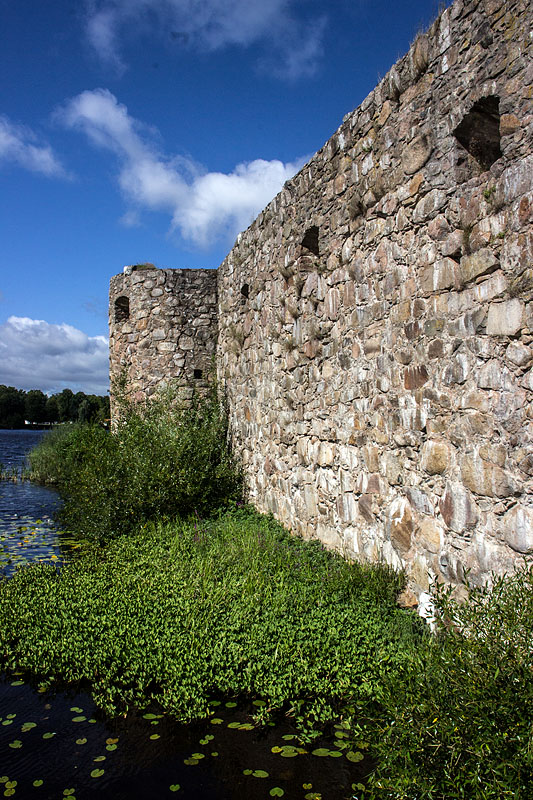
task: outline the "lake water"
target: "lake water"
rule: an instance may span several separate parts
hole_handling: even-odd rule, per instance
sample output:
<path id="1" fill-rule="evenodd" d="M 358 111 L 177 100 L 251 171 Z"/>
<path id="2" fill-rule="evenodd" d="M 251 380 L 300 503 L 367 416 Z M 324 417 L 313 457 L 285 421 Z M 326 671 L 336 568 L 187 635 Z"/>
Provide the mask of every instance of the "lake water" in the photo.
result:
<path id="1" fill-rule="evenodd" d="M 181 726 L 155 708 L 148 714 L 128 714 L 126 718 L 108 719 L 98 712 L 89 694 L 78 687 L 42 692 L 37 681 L 22 674 L 0 674 L 0 793 L 21 800 L 88 800 L 96 795 L 104 800 L 151 800 L 155 798 L 189 798 L 193 800 L 268 800 L 272 797 L 283 797 L 289 800 L 342 800 L 358 796 L 355 786 L 368 770 L 368 758 L 356 763 L 346 758 L 342 727 L 329 739 L 301 747 L 290 723 L 258 729 L 250 725 L 253 706 L 237 706 L 231 701 L 212 701 L 213 721 Z M 61 502 L 56 492 L 28 482 L 0 481 L 0 568 L 7 580 L 15 568 L 40 559 L 57 563 L 67 556 L 73 542 L 58 529 L 53 518 Z M 26 453 L 47 433 L 37 431 L 0 431 L 0 463 L 9 467 L 23 466 Z M 317 747 L 332 755 L 312 755 Z"/>

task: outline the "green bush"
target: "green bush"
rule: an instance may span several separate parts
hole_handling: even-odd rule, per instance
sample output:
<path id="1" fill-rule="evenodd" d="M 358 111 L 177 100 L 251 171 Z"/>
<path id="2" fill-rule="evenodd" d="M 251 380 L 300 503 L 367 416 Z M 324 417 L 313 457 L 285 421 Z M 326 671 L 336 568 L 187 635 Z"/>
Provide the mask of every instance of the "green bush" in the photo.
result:
<path id="1" fill-rule="evenodd" d="M 34 479 L 57 483 L 66 501 L 61 513 L 62 523 L 71 530 L 86 536 L 103 538 L 129 532 L 137 523 L 152 519 L 190 514 L 193 510 L 206 515 L 228 500 L 240 498 L 241 478 L 230 453 L 227 438 L 227 418 L 223 407 L 214 394 L 207 398 L 195 398 L 189 407 L 180 406 L 172 396 L 161 397 L 144 404 L 120 403 L 119 418 L 112 434 L 97 425 L 81 425 L 55 431 L 29 456 Z"/>
<path id="2" fill-rule="evenodd" d="M 495 579 L 492 588 L 469 587 L 469 597 L 463 604 L 454 600 L 449 589 L 439 589 L 436 594 L 437 629 L 434 636 L 426 636 L 392 679 L 387 679 L 382 709 L 367 709 L 367 721 L 379 767 L 372 780 L 369 798 L 399 798 L 403 800 L 439 798 L 531 800 L 533 793 L 533 566 L 514 575 Z"/>
<path id="3" fill-rule="evenodd" d="M 30 478 L 36 482 L 58 486 L 65 486 L 74 468 L 79 462 L 77 441 L 82 435 L 82 425 L 67 423 L 53 428 L 43 436 L 40 442 L 29 454 Z M 95 425 L 95 431 L 101 429 Z"/>
<path id="4" fill-rule="evenodd" d="M 111 541 L 104 547 L 95 543 L 88 551 L 66 563 L 58 573 L 52 565 L 36 565 L 18 571 L 13 578 L 0 584 L 0 667 L 32 671 L 47 678 L 71 682 L 90 681 L 96 702 L 110 713 L 134 706 L 143 708 L 153 700 L 182 720 L 209 716 L 208 703 L 213 697 L 244 696 L 265 699 L 264 715 L 283 709 L 303 724 L 321 724 L 335 719 L 341 707 L 355 699 L 379 698 L 384 677 L 398 669 L 402 659 L 401 637 L 412 621 L 394 605 L 401 579 L 387 568 L 352 564 L 314 544 L 291 536 L 272 520 L 244 509 L 215 519 L 161 524 L 147 523 L 133 534 Z"/>

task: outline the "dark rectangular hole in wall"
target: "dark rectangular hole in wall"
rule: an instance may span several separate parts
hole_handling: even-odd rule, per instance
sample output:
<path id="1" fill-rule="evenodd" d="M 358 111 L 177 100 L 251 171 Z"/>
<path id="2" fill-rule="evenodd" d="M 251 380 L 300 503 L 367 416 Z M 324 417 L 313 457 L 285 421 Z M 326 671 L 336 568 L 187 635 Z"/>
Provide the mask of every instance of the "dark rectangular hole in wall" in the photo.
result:
<path id="1" fill-rule="evenodd" d="M 119 296 L 115 301 L 115 323 L 119 323 L 124 322 L 129 320 L 130 314 L 129 301 L 128 297 L 124 296 Z"/>
<path id="2" fill-rule="evenodd" d="M 200 369 L 194 369 L 193 373 L 193 377 L 196 379 L 201 379 L 203 374 L 203 371 Z"/>
<path id="3" fill-rule="evenodd" d="M 319 254 L 319 230 L 318 226 L 312 226 L 307 230 L 303 239 L 301 243 L 301 247 L 318 257 Z"/>
<path id="4" fill-rule="evenodd" d="M 471 155 L 484 171 L 488 170 L 495 161 L 500 158 L 502 154 L 500 146 L 500 126 L 499 97 L 495 96 L 483 97 L 475 103 L 454 131 L 455 136 L 459 142 Z"/>

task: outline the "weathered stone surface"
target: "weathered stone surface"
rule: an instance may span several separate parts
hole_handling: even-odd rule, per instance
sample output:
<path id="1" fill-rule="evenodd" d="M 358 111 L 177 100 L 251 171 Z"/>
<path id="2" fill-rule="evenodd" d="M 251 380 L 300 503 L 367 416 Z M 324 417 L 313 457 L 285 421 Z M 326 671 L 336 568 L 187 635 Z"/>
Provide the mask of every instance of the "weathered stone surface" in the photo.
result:
<path id="1" fill-rule="evenodd" d="M 503 530 L 506 542 L 515 551 L 522 554 L 529 554 L 533 552 L 533 508 L 520 505 L 516 505 L 506 513 L 502 520 Z"/>
<path id="2" fill-rule="evenodd" d="M 508 497 L 514 495 L 518 488 L 516 482 L 510 474 L 495 464 L 485 461 L 477 455 L 467 455 L 462 458 L 461 465 L 461 475 L 464 485 L 474 493 L 478 495 L 484 495 L 490 497 Z"/>
<path id="3" fill-rule="evenodd" d="M 421 134 L 415 138 L 412 142 L 407 145 L 402 155 L 402 163 L 403 169 L 406 175 L 413 174 L 423 167 L 431 155 L 432 150 L 431 139 L 428 134 Z"/>
<path id="4" fill-rule="evenodd" d="M 403 498 L 399 498 L 391 504 L 389 510 L 387 527 L 390 540 L 393 546 L 401 555 L 407 553 L 411 545 L 411 536 L 414 529 L 414 520 L 409 502 Z"/>
<path id="5" fill-rule="evenodd" d="M 334 136 L 282 190 L 244 232 L 218 270 L 137 270 L 131 267 L 111 281 L 110 348 L 112 374 L 126 370 L 134 396 L 143 399 L 173 381 L 189 393 L 202 384 L 215 358 L 219 386 L 227 399 L 233 447 L 242 460 L 247 494 L 253 503 L 306 537 L 314 536 L 345 553 L 370 560 L 379 558 L 406 570 L 410 586 L 428 610 L 430 578 L 461 582 L 466 568 L 479 584 L 495 571 L 511 570 L 530 549 L 533 461 L 533 157 L 530 89 L 533 79 L 530 54 L 520 36 L 533 29 L 533 5 L 499 0 L 457 0 L 357 109 L 347 116 Z M 459 141 L 457 131 L 481 97 L 501 116 L 490 137 L 496 159 L 484 152 L 490 119 L 471 129 L 472 141 Z M 129 304 L 129 320 L 115 315 L 116 300 Z"/>
<path id="6" fill-rule="evenodd" d="M 487 322 L 487 333 L 490 335 L 502 335 L 511 336 L 516 334 L 522 327 L 524 323 L 524 303 L 518 299 L 514 299 L 499 303 L 490 303 Z"/>
<path id="7" fill-rule="evenodd" d="M 450 529 L 458 533 L 462 533 L 465 530 L 474 528 L 479 518 L 479 512 L 471 494 L 464 487 L 461 483 L 455 482 L 447 483 L 445 492 L 439 504 L 440 511 L 446 525 Z"/>
<path id="8" fill-rule="evenodd" d="M 442 546 L 444 539 L 444 532 L 441 524 L 435 518 L 428 518 L 421 520 L 416 531 L 416 540 L 419 547 L 428 552 L 434 554 L 438 553 Z"/>
<path id="9" fill-rule="evenodd" d="M 511 342 L 507 348 L 506 355 L 507 360 L 520 367 L 524 367 L 530 362 L 533 357 L 533 351 L 530 347 L 518 342 Z"/>
<path id="10" fill-rule="evenodd" d="M 421 461 L 422 469 L 432 475 L 445 473 L 450 464 L 452 449 L 448 443 L 444 441 L 427 441 L 422 448 Z"/>
<path id="11" fill-rule="evenodd" d="M 460 261 L 460 265 L 458 271 L 459 277 L 462 283 L 467 283 L 480 276 L 487 274 L 496 270 L 499 264 L 498 259 L 491 249 L 486 248 L 469 255 L 463 256 Z"/>

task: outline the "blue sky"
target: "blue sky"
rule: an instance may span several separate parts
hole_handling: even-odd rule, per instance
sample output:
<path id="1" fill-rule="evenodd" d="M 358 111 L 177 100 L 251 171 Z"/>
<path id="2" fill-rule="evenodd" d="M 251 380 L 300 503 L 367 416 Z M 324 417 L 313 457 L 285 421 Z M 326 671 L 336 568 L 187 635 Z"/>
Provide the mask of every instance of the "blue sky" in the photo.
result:
<path id="1" fill-rule="evenodd" d="M 0 239 L 4 259 L 0 274 L 0 383 L 52 392 L 65 388 L 100 393 L 107 392 L 107 298 L 109 279 L 127 264 L 150 261 L 161 267 L 216 267 L 230 249 L 237 233 L 246 227 L 288 179 L 332 135 L 346 113 L 356 108 L 438 12 L 436 0 L 329 0 L 49 0 L 0 0 Z"/>

